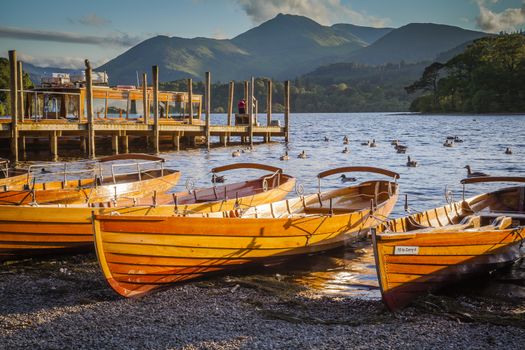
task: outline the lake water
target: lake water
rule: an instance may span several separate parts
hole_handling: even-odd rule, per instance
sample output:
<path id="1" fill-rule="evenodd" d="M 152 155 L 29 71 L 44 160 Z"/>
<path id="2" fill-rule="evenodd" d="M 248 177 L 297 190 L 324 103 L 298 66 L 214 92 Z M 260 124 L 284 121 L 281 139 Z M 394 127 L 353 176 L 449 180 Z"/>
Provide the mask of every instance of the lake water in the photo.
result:
<path id="1" fill-rule="evenodd" d="M 169 166 L 182 171 L 182 179 L 174 190 L 183 190 L 186 179 L 192 178 L 198 188 L 211 186 L 209 169 L 232 162 L 259 162 L 279 166 L 287 173 L 296 177 L 307 193 L 317 191 L 316 175 L 321 171 L 336 167 L 356 165 L 374 166 L 393 170 L 400 174 L 400 199 L 393 213 L 392 217 L 404 215 L 403 198 L 406 193 L 412 210 L 423 210 L 443 205 L 445 187 L 452 191 L 455 200 L 461 199 L 462 186 L 458 182 L 467 175 L 464 165 L 470 165 L 474 171 L 482 171 L 492 175 L 524 175 L 525 135 L 525 116 L 515 115 L 457 115 L 427 115 L 380 113 L 349 113 L 345 114 L 291 114 L 291 142 L 287 145 L 283 143 L 259 144 L 250 152 L 233 159 L 230 154 L 240 146 L 214 148 L 209 152 L 203 149 L 163 153 Z M 288 265 L 270 269 L 270 273 L 278 273 L 293 281 L 334 294 L 350 294 L 379 299 L 371 247 L 366 243 L 292 262 Z M 484 192 L 503 185 L 494 184 L 490 185 L 472 185 L 467 188 L 467 195 Z M 253 176 L 253 172 L 226 174 L 227 181 L 235 182 Z M 442 147 L 446 136 L 457 136 L 464 141 L 450 148 Z M 408 146 L 407 154 L 397 154 L 390 141 L 397 138 L 401 144 Z M 335 188 L 342 185 L 336 177 L 323 181 L 323 188 Z M 225 123 L 226 115 L 213 115 L 212 124 Z M 418 162 L 418 168 L 405 167 L 408 155 Z M 342 141 L 345 134 L 350 140 L 348 155 L 341 153 L 345 146 Z M 371 174 L 356 173 L 359 182 L 375 177 Z M 374 139 L 377 144 L 376 148 L 364 147 L 360 143 Z M 290 161 L 279 161 L 279 157 L 288 149 Z M 299 159 L 295 156 L 303 150 L 308 154 L 308 159 Z M 88 163 L 80 161 L 75 166 L 80 168 L 87 167 Z M 511 147 L 513 155 L 504 154 L 506 147 Z M 275 115 L 274 119 L 282 119 L 282 115 Z M 327 136 L 330 142 L 322 141 Z"/>

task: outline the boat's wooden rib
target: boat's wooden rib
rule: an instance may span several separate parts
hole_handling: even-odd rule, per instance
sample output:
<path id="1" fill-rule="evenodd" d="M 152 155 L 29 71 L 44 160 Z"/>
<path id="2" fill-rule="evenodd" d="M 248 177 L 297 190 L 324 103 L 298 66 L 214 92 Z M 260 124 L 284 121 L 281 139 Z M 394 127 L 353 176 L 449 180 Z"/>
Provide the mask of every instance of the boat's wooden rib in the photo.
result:
<path id="1" fill-rule="evenodd" d="M 67 179 L 68 173 L 66 169 L 61 173 L 57 173 L 56 176 L 64 177 L 62 181 L 51 181 L 39 183 L 35 181 L 30 181 L 27 175 L 24 181 L 16 185 L 12 185 L 0 192 L 0 205 L 49 204 L 56 204 L 95 203 L 113 201 L 121 197 L 126 197 L 132 199 L 148 196 L 156 191 L 162 193 L 176 185 L 180 177 L 180 171 L 165 168 L 162 164 L 165 159 L 144 154 L 126 154 L 102 158 L 97 162 L 104 163 L 115 161 L 132 159 L 136 161 L 127 165 L 135 169 L 132 173 L 116 174 L 113 170 L 116 165 L 111 165 L 111 175 L 103 177 L 101 173 L 91 178 L 70 180 Z M 157 165 L 158 169 L 143 168 Z"/>
<path id="2" fill-rule="evenodd" d="M 172 283 L 184 281 L 248 264 L 267 262 L 332 249 L 363 236 L 374 226 L 389 215 L 398 198 L 398 184 L 392 181 L 376 180 L 349 187 L 256 206 L 248 209 L 209 213 L 195 213 L 184 216 L 120 216 L 94 215 L 93 224 L 98 259 L 103 272 L 111 287 L 118 293 L 127 297 L 141 295 L 155 289 Z M 361 167 L 340 168 L 339 172 L 364 171 Z M 366 171 L 384 174 L 384 169 L 366 168 Z M 398 174 L 387 173 L 397 179 Z M 339 173 L 336 169 L 328 174 Z M 320 177 L 329 176 L 322 173 Z"/>
<path id="3" fill-rule="evenodd" d="M 254 205 L 282 199 L 295 187 L 295 178 L 285 174 L 279 171 L 251 180 L 203 189 L 195 189 L 191 193 L 185 192 L 152 196 L 137 200 L 121 198 L 115 202 L 98 203 L 94 204 L 50 205 L 32 206 L 27 205 L 15 206 L 0 206 L 0 260 L 10 259 L 32 255 L 58 253 L 66 249 L 76 248 L 80 249 L 93 248 L 93 237 L 91 223 L 92 212 L 99 214 L 139 215 L 147 217 L 151 215 L 175 215 L 182 216 L 205 211 L 244 209 Z M 243 165 L 238 165 L 233 169 L 242 169 Z M 209 203 L 203 200 L 210 199 Z"/>
<path id="4" fill-rule="evenodd" d="M 514 262 L 522 256 L 522 246 L 525 235 L 525 206 L 524 201 L 525 187 L 511 187 L 479 195 L 462 201 L 390 221 L 378 227 L 377 232 L 372 232 L 377 271 L 384 302 L 390 310 L 396 310 L 406 305 L 419 295 L 442 288 L 448 285 L 495 269 Z M 499 177 L 495 178 L 475 178 L 461 181 L 464 183 L 473 183 L 502 181 L 509 182 L 525 182 L 525 178 L 511 177 Z"/>

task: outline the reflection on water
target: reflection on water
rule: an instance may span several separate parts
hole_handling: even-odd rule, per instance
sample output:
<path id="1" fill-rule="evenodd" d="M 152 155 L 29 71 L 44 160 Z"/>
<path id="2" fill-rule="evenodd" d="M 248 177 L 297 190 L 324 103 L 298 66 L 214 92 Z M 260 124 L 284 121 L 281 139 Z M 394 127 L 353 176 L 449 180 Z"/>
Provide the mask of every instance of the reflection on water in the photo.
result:
<path id="1" fill-rule="evenodd" d="M 232 162 L 258 162 L 280 166 L 289 174 L 296 176 L 305 189 L 305 193 L 317 191 L 316 174 L 329 168 L 353 165 L 366 165 L 386 168 L 401 173 L 400 185 L 401 197 L 407 193 L 411 210 L 422 210 L 443 205 L 445 186 L 452 192 L 454 200 L 459 200 L 463 192 L 459 181 L 466 176 L 465 165 L 469 164 L 474 171 L 482 171 L 494 175 L 523 175 L 525 147 L 525 116 L 514 115 L 452 116 L 375 113 L 351 113 L 347 114 L 292 114 L 290 144 L 278 143 L 262 144 L 236 158 L 231 157 L 232 151 L 244 147 L 239 145 L 222 148 L 214 148 L 209 152 L 204 149 L 196 149 L 178 152 L 169 152 L 169 146 L 165 143 L 163 156 L 167 159 L 167 165 L 182 171 L 182 178 L 174 190 L 183 190 L 186 179 L 193 178 L 197 187 L 210 187 L 210 168 Z M 293 278 L 299 283 L 322 289 L 327 293 L 342 294 L 350 293 L 367 297 L 379 297 L 370 243 L 356 247 L 351 247 L 285 264 L 279 267 L 279 273 Z M 471 185 L 465 189 L 468 196 L 497 188 L 500 184 Z M 234 182 L 254 176 L 254 171 L 225 173 L 228 182 Z M 406 154 L 398 154 L 389 142 L 395 138 L 408 147 Z M 452 147 L 442 147 L 446 136 L 456 136 L 465 141 Z M 323 180 L 323 189 L 335 188 L 342 185 L 335 176 L 331 179 Z M 402 199 L 394 209 L 392 216 L 404 215 Z M 418 168 L 406 168 L 407 155 L 418 162 Z M 212 124 L 225 123 L 226 115 L 213 115 Z M 72 166 L 83 169 L 89 168 L 92 162 L 78 161 Z M 342 141 L 345 135 L 350 138 L 349 153 L 341 153 L 345 146 Z M 376 139 L 377 148 L 362 146 L 361 142 Z M 358 181 L 370 180 L 370 174 L 356 173 Z M 291 156 L 289 161 L 279 161 L 279 157 L 287 150 Z M 308 155 L 307 159 L 295 158 L 303 149 Z M 504 155 L 505 147 L 513 149 L 513 155 Z M 109 152 L 111 147 L 102 147 L 101 151 Z M 332 141 L 326 142 L 322 141 L 326 135 Z M 274 119 L 282 119 L 282 115 L 275 115 Z M 47 144 L 43 144 L 41 149 L 47 149 Z"/>

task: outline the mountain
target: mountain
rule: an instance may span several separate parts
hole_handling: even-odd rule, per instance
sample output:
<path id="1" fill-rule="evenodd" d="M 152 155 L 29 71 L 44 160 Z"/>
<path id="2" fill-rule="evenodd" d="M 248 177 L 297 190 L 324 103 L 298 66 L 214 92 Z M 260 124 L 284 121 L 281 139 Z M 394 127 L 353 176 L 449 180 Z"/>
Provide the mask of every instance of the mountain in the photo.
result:
<path id="1" fill-rule="evenodd" d="M 354 37 L 359 39 L 364 42 L 368 45 L 372 44 L 380 38 L 392 31 L 395 28 L 379 28 L 359 26 L 356 25 L 340 23 L 341 24 L 335 24 L 331 26 L 334 31 L 340 35 L 346 36 L 346 35 Z"/>
<path id="2" fill-rule="evenodd" d="M 166 81 L 189 77 L 202 80 L 205 71 L 211 70 L 213 81 L 242 80 L 252 76 L 270 76 L 277 79 L 289 79 L 301 74 L 311 71 L 321 65 L 342 61 L 350 53 L 367 46 L 367 41 L 362 39 L 346 30 L 324 26 L 304 16 L 279 14 L 274 18 L 230 40 L 220 40 L 204 38 L 187 39 L 174 37 L 159 36 L 146 40 L 98 68 L 108 72 L 111 83 L 127 84 L 136 82 L 136 72 L 150 71 L 152 65 L 157 64 L 160 68 L 160 81 Z M 366 27 L 360 27 L 360 31 L 366 31 Z M 369 28 L 372 32 L 377 28 Z"/>
<path id="3" fill-rule="evenodd" d="M 346 61 L 371 64 L 377 64 L 394 63 L 403 61 L 408 62 L 417 62 L 421 61 L 434 60 L 438 54 L 449 50 L 462 44 L 488 35 L 487 33 L 462 29 L 458 27 L 438 24 L 426 23 L 412 23 L 393 30 L 369 46 L 362 49 L 348 56 Z"/>
<path id="4" fill-rule="evenodd" d="M 151 72 L 151 65 L 160 65 L 160 81 L 169 81 L 190 77 L 201 81 L 205 71 L 211 71 L 213 81 L 244 80 L 253 76 L 264 76 L 276 79 L 291 79 L 312 71 L 321 66 L 342 62 L 352 62 L 374 64 L 429 61 L 435 59 L 436 55 L 488 34 L 451 26 L 426 23 L 413 23 L 397 29 L 364 27 L 347 24 L 336 24 L 332 26 L 324 26 L 304 16 L 279 14 L 274 18 L 231 39 L 220 40 L 200 37 L 190 39 L 175 37 L 157 36 L 144 41 L 97 69 L 108 72 L 111 84 L 135 84 L 137 72 Z"/>

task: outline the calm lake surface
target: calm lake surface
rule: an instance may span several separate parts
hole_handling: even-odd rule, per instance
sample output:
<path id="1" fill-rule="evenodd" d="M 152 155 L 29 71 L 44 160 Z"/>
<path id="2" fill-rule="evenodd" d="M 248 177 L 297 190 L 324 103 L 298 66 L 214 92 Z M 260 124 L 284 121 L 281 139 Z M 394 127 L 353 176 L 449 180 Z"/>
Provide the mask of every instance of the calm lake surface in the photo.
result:
<path id="1" fill-rule="evenodd" d="M 525 137 L 525 115 L 460 115 L 429 115 L 378 113 L 348 113 L 344 114 L 291 114 L 291 142 L 287 145 L 282 142 L 256 145 L 252 151 L 233 159 L 230 154 L 240 146 L 214 148 L 209 152 L 203 149 L 163 153 L 169 166 L 182 171 L 182 178 L 175 191 L 185 189 L 185 180 L 192 177 L 197 187 L 210 187 L 210 168 L 233 162 L 259 162 L 282 167 L 286 173 L 295 176 L 304 187 L 306 193 L 316 192 L 317 188 L 316 175 L 321 171 L 341 166 L 364 165 L 385 168 L 400 173 L 400 199 L 391 216 L 395 217 L 404 215 L 404 194 L 408 195 L 409 206 L 413 210 L 423 210 L 443 205 L 445 188 L 452 191 L 455 201 L 461 198 L 462 187 L 458 182 L 466 176 L 465 165 L 469 164 L 474 171 L 482 171 L 492 175 L 524 175 Z M 351 247 L 294 261 L 284 266 L 270 268 L 267 273 L 277 273 L 294 282 L 336 294 L 349 294 L 370 298 L 380 298 L 370 244 L 365 242 Z M 486 185 L 472 185 L 466 188 L 467 196 L 497 188 L 500 184 Z M 244 173 L 226 173 L 227 182 L 235 182 L 253 176 L 253 172 L 248 171 Z M 342 184 L 335 176 L 322 181 L 323 189 L 336 188 Z M 407 154 L 398 154 L 390 143 L 391 139 L 398 139 L 401 144 L 408 146 Z M 450 148 L 442 146 L 446 136 L 457 136 L 464 141 Z M 376 178 L 373 174 L 357 173 L 352 175 L 360 181 Z M 213 115 L 212 124 L 226 123 L 226 115 Z M 407 155 L 418 162 L 418 168 L 406 168 Z M 342 141 L 345 134 L 350 140 L 348 155 L 341 153 L 345 146 Z M 361 142 L 374 139 L 377 144 L 376 148 L 361 146 Z M 290 161 L 279 161 L 279 157 L 288 149 Z M 90 167 L 88 162 L 76 161 L 75 168 Z M 298 159 L 297 154 L 304 150 L 308 154 L 308 159 Z M 507 146 L 513 150 L 513 155 L 503 154 Z M 262 115 L 258 118 L 264 123 L 267 116 Z M 274 119 L 282 119 L 282 115 L 274 115 Z M 322 141 L 327 136 L 330 142 Z"/>

